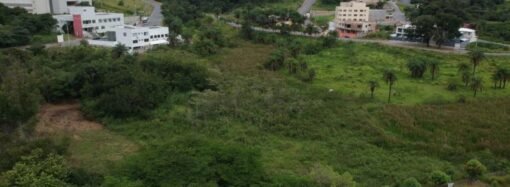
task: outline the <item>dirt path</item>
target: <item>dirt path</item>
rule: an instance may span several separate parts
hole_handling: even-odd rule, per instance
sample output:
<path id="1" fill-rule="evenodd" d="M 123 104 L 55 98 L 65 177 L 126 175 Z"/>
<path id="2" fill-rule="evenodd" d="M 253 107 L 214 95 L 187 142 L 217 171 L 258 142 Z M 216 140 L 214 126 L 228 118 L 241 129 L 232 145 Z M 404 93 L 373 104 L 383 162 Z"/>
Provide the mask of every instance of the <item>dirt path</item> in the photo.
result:
<path id="1" fill-rule="evenodd" d="M 81 112 L 79 103 L 75 102 L 74 103 L 60 104 L 57 105 L 53 104 L 46 104 L 41 107 L 38 117 L 39 121 L 35 129 L 36 134 L 41 136 L 59 134 L 63 133 L 67 134 L 74 135 L 85 132 L 92 131 L 102 130 L 103 126 L 96 122 L 90 121 L 84 118 L 83 114 Z"/>

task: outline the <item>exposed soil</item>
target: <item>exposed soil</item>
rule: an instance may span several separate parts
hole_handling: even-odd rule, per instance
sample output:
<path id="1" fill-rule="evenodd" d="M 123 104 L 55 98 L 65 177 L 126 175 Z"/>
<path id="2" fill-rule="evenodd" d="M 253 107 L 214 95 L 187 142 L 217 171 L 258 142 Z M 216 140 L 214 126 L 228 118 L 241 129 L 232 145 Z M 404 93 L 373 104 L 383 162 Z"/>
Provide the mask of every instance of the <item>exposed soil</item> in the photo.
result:
<path id="1" fill-rule="evenodd" d="M 39 121 L 35 129 L 36 135 L 49 135 L 65 133 L 69 135 L 76 135 L 76 134 L 89 131 L 102 130 L 103 126 L 99 123 L 88 120 L 85 118 L 80 110 L 80 104 L 76 102 L 60 104 L 46 104 L 42 106 L 38 115 Z"/>

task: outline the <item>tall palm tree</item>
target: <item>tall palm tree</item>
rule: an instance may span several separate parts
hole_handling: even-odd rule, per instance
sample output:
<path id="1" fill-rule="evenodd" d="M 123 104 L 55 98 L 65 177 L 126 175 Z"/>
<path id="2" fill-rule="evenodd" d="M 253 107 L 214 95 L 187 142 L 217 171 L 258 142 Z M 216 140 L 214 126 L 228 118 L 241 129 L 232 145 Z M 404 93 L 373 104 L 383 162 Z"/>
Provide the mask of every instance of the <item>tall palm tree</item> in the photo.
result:
<path id="1" fill-rule="evenodd" d="M 379 83 L 375 80 L 371 80 L 370 82 L 369 80 L 369 85 L 371 94 L 371 98 L 374 98 L 374 92 L 377 87 L 379 87 Z"/>
<path id="2" fill-rule="evenodd" d="M 476 69 L 478 66 L 482 61 L 485 57 L 485 53 L 482 51 L 478 49 L 474 49 L 469 52 L 469 56 L 473 65 L 473 76 L 477 75 L 476 74 Z"/>
<path id="3" fill-rule="evenodd" d="M 430 60 L 428 63 L 429 67 L 430 65 L 430 69 L 432 76 L 432 80 L 435 80 L 436 75 L 440 68 L 440 66 L 439 68 L 440 63 L 439 61 L 434 59 L 435 60 Z"/>
<path id="4" fill-rule="evenodd" d="M 386 70 L 384 73 L 383 78 L 385 81 L 389 86 L 388 103 L 392 102 L 391 101 L 391 95 L 394 83 L 397 81 L 397 77 L 394 71 L 390 70 Z"/>
<path id="5" fill-rule="evenodd" d="M 482 79 L 478 77 L 474 77 L 471 82 L 470 86 L 471 88 L 474 92 L 474 97 L 476 97 L 478 92 L 479 90 L 480 92 L 483 88 L 483 81 Z"/>

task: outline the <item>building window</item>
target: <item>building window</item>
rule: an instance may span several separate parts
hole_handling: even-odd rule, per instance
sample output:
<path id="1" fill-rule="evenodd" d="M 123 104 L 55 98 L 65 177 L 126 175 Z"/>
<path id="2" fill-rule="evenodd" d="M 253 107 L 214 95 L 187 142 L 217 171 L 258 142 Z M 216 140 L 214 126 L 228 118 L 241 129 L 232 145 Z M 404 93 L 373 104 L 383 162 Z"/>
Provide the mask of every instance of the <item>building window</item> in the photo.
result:
<path id="1" fill-rule="evenodd" d="M 105 29 L 105 26 L 101 26 L 101 29 Z"/>
<path id="2" fill-rule="evenodd" d="M 127 37 L 127 33 L 125 31 L 123 34 L 124 37 Z"/>
<path id="3" fill-rule="evenodd" d="M 100 19 L 97 21 L 100 23 L 102 23 L 102 20 Z"/>
<path id="4" fill-rule="evenodd" d="M 138 40 L 133 40 L 134 45 L 135 44 L 138 43 Z"/>
<path id="5" fill-rule="evenodd" d="M 165 37 L 168 37 L 168 34 L 165 34 Z"/>
<path id="6" fill-rule="evenodd" d="M 149 39 L 144 39 L 144 42 L 149 42 Z"/>

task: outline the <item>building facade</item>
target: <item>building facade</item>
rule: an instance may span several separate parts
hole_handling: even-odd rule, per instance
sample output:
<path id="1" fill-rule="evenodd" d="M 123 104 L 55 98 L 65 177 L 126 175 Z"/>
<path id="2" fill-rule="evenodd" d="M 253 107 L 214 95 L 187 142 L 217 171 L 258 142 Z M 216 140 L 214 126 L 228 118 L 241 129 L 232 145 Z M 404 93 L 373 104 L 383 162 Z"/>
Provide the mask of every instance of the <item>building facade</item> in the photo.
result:
<path id="1" fill-rule="evenodd" d="M 119 13 L 109 13 L 95 12 L 95 8 L 90 6 L 69 6 L 68 9 L 69 14 L 57 15 L 52 16 L 57 20 L 59 30 L 66 30 L 65 26 L 73 25 L 74 31 L 74 35 L 78 37 L 84 36 L 84 32 L 90 34 L 103 33 L 113 27 L 122 26 L 124 25 L 124 15 Z"/>
<path id="2" fill-rule="evenodd" d="M 337 6 L 335 12 L 335 22 L 337 30 L 339 37 L 344 38 L 354 38 L 363 36 L 370 32 L 372 32 L 375 30 L 376 26 L 375 22 L 370 22 L 369 20 L 370 8 L 364 2 L 353 1 L 349 2 L 341 2 L 340 6 Z"/>
<path id="3" fill-rule="evenodd" d="M 68 6 L 73 6 L 78 5 L 81 3 L 86 2 L 92 5 L 92 0 L 0 0 L 0 2 L 7 6 L 12 8 L 14 7 L 18 7 L 26 9 L 29 13 L 38 14 L 63 14 L 68 13 Z"/>
<path id="4" fill-rule="evenodd" d="M 100 46 L 107 47 L 113 47 L 119 44 L 123 45 L 131 52 L 141 50 L 148 49 L 154 46 L 161 45 L 165 45 L 169 44 L 168 39 L 169 35 L 169 31 L 168 27 L 140 27 L 124 25 L 107 29 L 103 37 L 99 39 L 89 40 L 88 41 L 90 45 Z"/>

